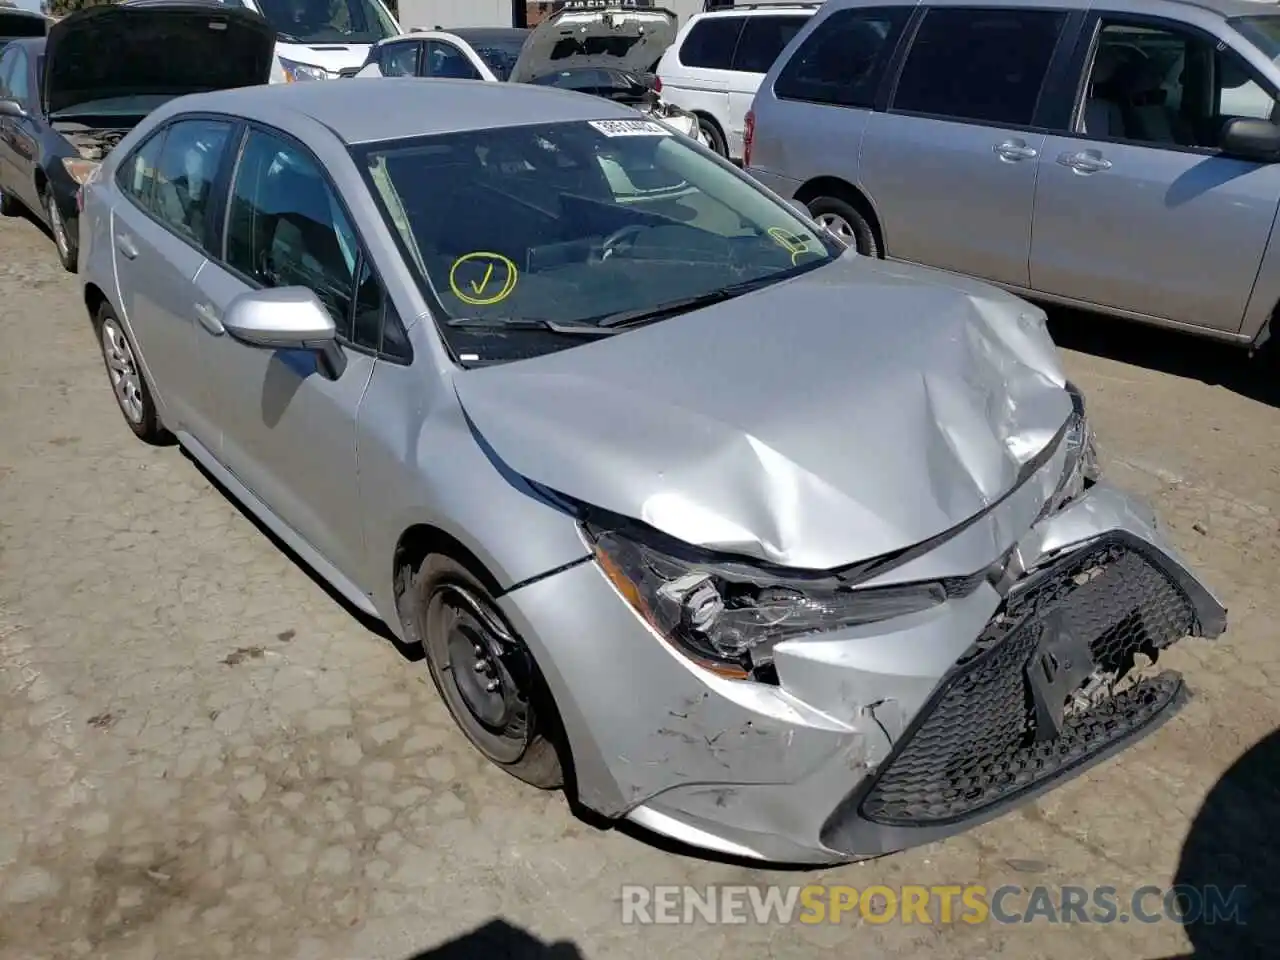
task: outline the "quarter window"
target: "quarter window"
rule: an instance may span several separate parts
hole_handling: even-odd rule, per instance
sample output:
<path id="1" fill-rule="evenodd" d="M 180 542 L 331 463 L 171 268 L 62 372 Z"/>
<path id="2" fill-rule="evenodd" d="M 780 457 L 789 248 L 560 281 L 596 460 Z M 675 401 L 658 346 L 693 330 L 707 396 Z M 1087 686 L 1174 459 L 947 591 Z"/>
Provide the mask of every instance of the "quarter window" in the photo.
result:
<path id="1" fill-rule="evenodd" d="M 149 207 L 154 214 L 177 233 L 198 244 L 203 244 L 211 202 L 211 188 L 233 127 L 226 121 L 200 120 L 187 120 L 174 123 L 168 128 L 155 170 L 155 182 Z"/>
<path id="2" fill-rule="evenodd" d="M 359 250 L 354 230 L 315 161 L 290 143 L 254 130 L 248 137 L 236 173 L 229 201 L 225 261 L 235 270 L 265 287 L 306 286 L 313 290 L 332 315 L 340 337 L 351 340 L 354 282 Z"/>
<path id="3" fill-rule="evenodd" d="M 386 44 L 380 52 L 380 72 L 386 77 L 416 76 L 418 67 L 418 56 L 421 44 L 415 42 Z"/>
<path id="4" fill-rule="evenodd" d="M 1063 11 L 965 8 L 937 8 L 929 10 L 921 23 L 900 76 L 893 102 L 893 110 L 997 125 L 1030 126 L 1051 59 L 1067 16 Z"/>
<path id="5" fill-rule="evenodd" d="M 156 178 L 158 163 L 165 141 L 167 129 L 152 135 L 126 162 L 121 165 L 117 175 L 117 184 L 122 191 L 133 198 L 143 208 L 151 208 L 153 190 Z"/>
<path id="6" fill-rule="evenodd" d="M 774 86 L 774 93 L 779 98 L 870 109 L 897 39 L 910 15 L 910 7 L 892 8 L 852 8 L 839 11 L 824 19 L 802 43 L 780 72 Z"/>
<path id="7" fill-rule="evenodd" d="M 11 98 L 25 104 L 29 101 L 30 88 L 28 74 L 28 62 L 26 54 L 18 49 L 14 54 L 11 72 L 7 79 L 8 92 Z"/>
<path id="8" fill-rule="evenodd" d="M 781 52 L 807 22 L 807 17 L 765 15 L 746 18 L 733 60 L 733 69 L 740 72 L 757 73 L 767 73 Z"/>
<path id="9" fill-rule="evenodd" d="M 434 78 L 471 79 L 481 79 L 479 72 L 462 52 L 452 44 L 440 41 L 429 41 L 426 45 L 422 74 Z"/>
<path id="10" fill-rule="evenodd" d="M 685 39 L 679 53 L 679 60 L 685 67 L 732 70 L 735 49 L 746 18 L 738 17 L 713 17 L 700 20 L 693 25 Z"/>

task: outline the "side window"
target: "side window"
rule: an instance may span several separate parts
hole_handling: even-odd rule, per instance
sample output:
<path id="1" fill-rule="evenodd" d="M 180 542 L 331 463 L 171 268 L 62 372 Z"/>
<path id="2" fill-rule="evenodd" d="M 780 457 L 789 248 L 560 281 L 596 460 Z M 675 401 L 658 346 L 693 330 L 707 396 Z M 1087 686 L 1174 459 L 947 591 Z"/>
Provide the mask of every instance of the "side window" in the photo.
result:
<path id="1" fill-rule="evenodd" d="M 752 73 L 767 73 L 780 53 L 806 23 L 807 17 L 772 15 L 747 17 L 734 56 L 732 67 L 736 71 Z"/>
<path id="2" fill-rule="evenodd" d="M 442 41 L 427 41 L 422 75 L 435 78 L 470 79 L 481 79 L 480 74 L 462 52 L 455 45 Z"/>
<path id="3" fill-rule="evenodd" d="M 203 243 L 207 223 L 206 218 L 211 205 L 211 188 L 232 130 L 230 122 L 200 119 L 180 121 L 170 125 L 156 164 L 155 181 L 150 207 L 153 213 L 177 233 L 196 243 Z"/>
<path id="4" fill-rule="evenodd" d="M 418 56 L 422 44 L 415 42 L 399 42 L 391 44 L 384 45 L 379 52 L 379 69 L 384 77 L 416 76 L 418 68 Z"/>
<path id="5" fill-rule="evenodd" d="M 15 49 L 14 54 L 11 74 L 6 79 L 10 97 L 25 104 L 30 102 L 30 86 L 28 72 L 28 60 L 24 51 Z"/>
<path id="6" fill-rule="evenodd" d="M 740 17 L 710 17 L 696 22 L 687 35 L 679 52 L 679 60 L 684 66 L 698 68 L 732 70 L 735 49 L 746 18 Z"/>
<path id="7" fill-rule="evenodd" d="M 162 130 L 151 136 L 126 162 L 121 164 L 117 172 L 117 184 L 122 191 L 128 195 L 143 208 L 150 209 L 152 205 L 152 193 L 156 177 L 158 163 L 165 141 L 167 130 Z"/>
<path id="8" fill-rule="evenodd" d="M 0 97 L 7 98 L 11 98 L 9 77 L 16 57 L 16 50 L 11 49 L 0 55 Z"/>
<path id="9" fill-rule="evenodd" d="M 870 108 L 899 35 L 910 17 L 911 7 L 890 7 L 886 8 L 851 8 L 834 13 L 821 22 L 803 42 L 780 72 L 774 86 L 774 93 L 778 98 L 865 108 Z"/>
<path id="10" fill-rule="evenodd" d="M 936 8 L 927 11 L 914 40 L 899 79 L 892 106 L 893 110 L 1001 125 L 1029 125 L 1067 14 L 1060 11 L 1021 9 Z"/>
<path id="11" fill-rule="evenodd" d="M 1216 149 L 1224 122 L 1234 116 L 1269 120 L 1276 112 L 1276 101 L 1241 58 L 1231 49 L 1221 49 L 1216 39 L 1179 24 L 1132 23 L 1105 19 L 1100 28 L 1086 87 L 1086 97 L 1077 118 L 1076 131 L 1095 139 L 1129 141 L 1159 147 Z"/>
<path id="12" fill-rule="evenodd" d="M 339 336 L 352 341 L 356 270 L 360 250 L 354 229 L 315 161 L 309 155 L 285 140 L 257 131 L 250 132 L 236 172 L 229 202 L 224 259 L 230 267 L 265 287 L 304 286 L 311 288 L 333 316 Z"/>

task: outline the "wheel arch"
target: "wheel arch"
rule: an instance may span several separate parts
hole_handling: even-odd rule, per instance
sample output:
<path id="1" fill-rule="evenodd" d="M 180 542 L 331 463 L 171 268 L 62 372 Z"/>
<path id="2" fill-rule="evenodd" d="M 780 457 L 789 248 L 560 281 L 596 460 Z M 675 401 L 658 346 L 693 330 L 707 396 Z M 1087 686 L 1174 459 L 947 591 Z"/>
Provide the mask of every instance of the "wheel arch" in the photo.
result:
<path id="1" fill-rule="evenodd" d="M 870 225 L 882 254 L 886 252 L 885 236 L 882 224 L 870 199 L 861 189 L 841 178 L 828 176 L 819 176 L 806 181 L 795 193 L 794 199 L 806 204 L 821 196 L 831 196 L 850 204 Z"/>

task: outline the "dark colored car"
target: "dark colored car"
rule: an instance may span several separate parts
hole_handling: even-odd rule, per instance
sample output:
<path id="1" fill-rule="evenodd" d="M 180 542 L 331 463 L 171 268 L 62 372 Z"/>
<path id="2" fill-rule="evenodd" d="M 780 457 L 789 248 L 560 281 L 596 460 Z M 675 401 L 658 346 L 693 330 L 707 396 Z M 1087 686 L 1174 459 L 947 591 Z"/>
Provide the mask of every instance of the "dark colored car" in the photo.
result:
<path id="1" fill-rule="evenodd" d="M 53 24 L 45 37 L 13 40 L 0 51 L 0 214 L 13 215 L 23 206 L 46 223 L 54 237 L 61 263 L 75 273 L 78 255 L 77 197 L 80 185 L 95 172 L 100 162 L 129 131 L 158 106 L 181 95 L 268 82 L 277 32 L 257 13 L 196 0 L 151 0 L 86 9 Z M 171 171 L 176 184 L 184 172 Z"/>
<path id="2" fill-rule="evenodd" d="M 39 12 L 4 7 L 0 12 L 0 50 L 9 42 L 16 39 L 43 37 L 47 34 L 49 27 L 49 19 Z"/>
<path id="3" fill-rule="evenodd" d="M 520 56 L 522 48 L 531 31 L 527 29 L 515 28 L 463 28 L 450 31 L 468 44 L 485 63 L 498 79 L 502 81 L 508 80 Z"/>

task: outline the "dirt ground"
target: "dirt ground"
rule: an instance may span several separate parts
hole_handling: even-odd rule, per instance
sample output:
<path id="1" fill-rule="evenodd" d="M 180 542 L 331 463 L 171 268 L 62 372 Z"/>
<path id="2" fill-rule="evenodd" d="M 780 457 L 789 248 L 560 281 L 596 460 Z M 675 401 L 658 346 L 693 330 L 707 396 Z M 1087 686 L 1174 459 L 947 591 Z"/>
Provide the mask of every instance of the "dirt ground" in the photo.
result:
<path id="1" fill-rule="evenodd" d="M 1216 644 L 1187 640 L 1170 655 L 1197 694 L 1183 713 L 1151 738 L 1035 804 L 948 842 L 836 871 L 783 872 L 699 859 L 626 829 L 605 830 L 574 817 L 561 796 L 537 793 L 485 764 L 454 730 L 422 667 L 342 606 L 219 491 L 177 448 L 151 449 L 133 440 L 115 408 L 74 279 L 58 268 L 50 241 L 28 220 L 0 222 L 0 960 L 59 958 L 241 958 L 582 957 L 592 960 L 914 956 L 1052 958 L 1248 957 L 1277 954 L 1275 878 L 1265 867 L 1278 848 L 1280 622 L 1280 366 L 1264 369 L 1232 351 L 1099 318 L 1055 316 L 1070 374 L 1087 389 L 1110 478 L 1153 499 L 1180 546 L 1229 605 L 1230 631 Z M 1146 885 L 1250 885 L 1247 924 L 878 924 L 624 926 L 618 909 L 623 884 L 765 884 L 1114 886 L 1121 896 Z"/>

